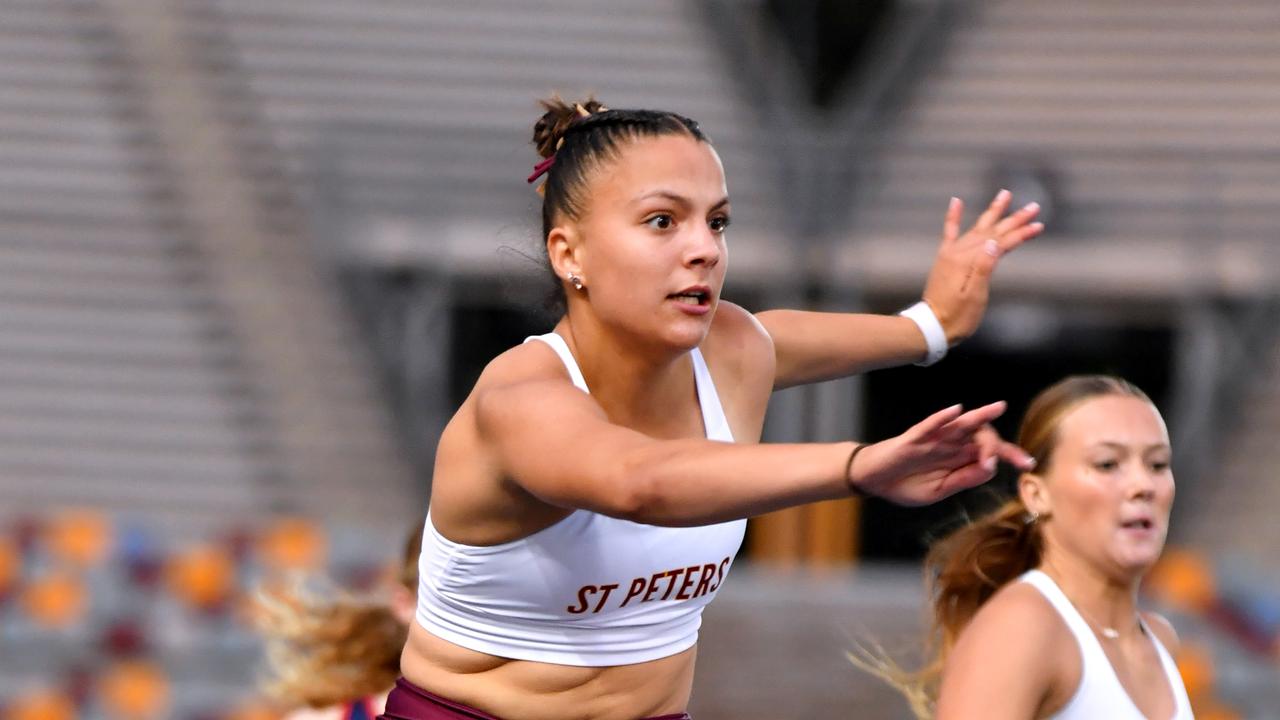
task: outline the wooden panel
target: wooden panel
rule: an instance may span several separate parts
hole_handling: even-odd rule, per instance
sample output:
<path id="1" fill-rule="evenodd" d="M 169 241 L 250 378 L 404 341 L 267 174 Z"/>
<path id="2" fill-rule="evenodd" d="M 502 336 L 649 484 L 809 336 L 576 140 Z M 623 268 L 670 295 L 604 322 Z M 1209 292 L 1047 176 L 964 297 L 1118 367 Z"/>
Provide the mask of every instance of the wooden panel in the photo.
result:
<path id="1" fill-rule="evenodd" d="M 855 562 L 858 551 L 860 504 L 855 498 L 825 502 L 780 511 L 752 519 L 747 550 L 753 562 L 778 567 L 847 565 Z"/>

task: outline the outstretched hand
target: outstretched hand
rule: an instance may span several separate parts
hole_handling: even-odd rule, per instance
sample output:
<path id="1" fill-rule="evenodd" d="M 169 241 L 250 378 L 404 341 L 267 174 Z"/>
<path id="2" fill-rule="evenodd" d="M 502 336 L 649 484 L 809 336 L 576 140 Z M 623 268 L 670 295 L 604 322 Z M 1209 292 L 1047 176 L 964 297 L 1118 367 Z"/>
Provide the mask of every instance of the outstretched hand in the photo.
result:
<path id="1" fill-rule="evenodd" d="M 1004 461 L 1023 471 L 1030 471 L 1036 463 L 1022 448 L 1001 439 L 989 423 L 1005 412 L 1006 404 L 1000 401 L 966 412 L 958 405 L 937 412 L 896 437 L 867 447 L 859 453 L 850 469 L 850 482 L 863 491 L 902 505 L 923 505 L 933 503 L 960 491 L 983 483 L 993 478 L 999 461 Z"/>
<path id="2" fill-rule="evenodd" d="M 1042 223 L 1032 221 L 1040 209 L 1037 203 L 1032 203 L 1006 216 L 1012 197 L 1008 190 L 1001 190 L 968 231 L 960 235 L 960 225 L 964 209 L 962 200 L 953 197 L 945 217 L 942 240 L 927 280 L 923 298 L 937 316 L 947 335 L 948 344 L 952 345 L 967 338 L 977 330 L 988 304 L 991 276 L 1000 258 L 1026 241 L 1040 234 L 1044 228 Z"/>

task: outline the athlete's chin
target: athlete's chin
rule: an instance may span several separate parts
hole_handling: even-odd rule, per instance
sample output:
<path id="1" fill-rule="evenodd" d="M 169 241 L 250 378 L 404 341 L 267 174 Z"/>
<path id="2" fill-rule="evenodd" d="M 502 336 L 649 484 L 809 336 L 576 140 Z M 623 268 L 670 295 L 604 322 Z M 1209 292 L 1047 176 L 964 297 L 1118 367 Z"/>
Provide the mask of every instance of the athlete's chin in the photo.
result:
<path id="1" fill-rule="evenodd" d="M 1149 571 L 1158 561 L 1163 549 L 1163 543 L 1137 547 L 1123 548 L 1114 553 L 1113 561 L 1126 576 L 1140 577 Z"/>
<path id="2" fill-rule="evenodd" d="M 700 346 L 705 339 L 711 326 L 713 312 L 697 318 L 683 318 L 671 323 L 664 328 L 663 337 L 666 344 L 688 350 Z"/>

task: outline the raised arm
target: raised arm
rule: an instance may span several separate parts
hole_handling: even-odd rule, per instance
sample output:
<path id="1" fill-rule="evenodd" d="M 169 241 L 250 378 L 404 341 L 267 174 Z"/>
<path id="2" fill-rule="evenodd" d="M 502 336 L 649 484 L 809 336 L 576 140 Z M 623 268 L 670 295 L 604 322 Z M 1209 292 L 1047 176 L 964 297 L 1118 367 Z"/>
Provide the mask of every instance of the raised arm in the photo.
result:
<path id="1" fill-rule="evenodd" d="M 827 313 L 792 310 L 769 310 L 756 315 L 772 337 L 777 358 L 774 388 L 779 389 L 843 377 L 881 368 L 903 365 L 921 360 L 925 355 L 926 347 L 923 336 L 913 321 L 902 316 L 853 313 Z"/>
<path id="2" fill-rule="evenodd" d="M 855 443 L 738 445 L 698 439 L 658 440 L 609 422 L 600 407 L 563 380 L 537 380 L 493 388 L 476 397 L 476 420 L 481 441 L 495 456 L 498 467 L 507 478 L 546 503 L 567 508 L 579 508 L 654 525 L 682 526 L 701 525 L 753 516 L 781 508 L 865 492 L 905 504 L 925 504 L 988 480 L 993 474 L 997 456 L 1026 468 L 1026 454 L 996 438 L 986 425 L 1005 410 L 1000 402 L 965 413 L 957 406 L 934 414 L 898 437 L 864 447 L 849 466 Z"/>
<path id="3" fill-rule="evenodd" d="M 914 322 L 901 316 L 773 310 L 756 314 L 773 339 L 777 361 L 775 389 L 842 377 L 878 368 L 894 366 L 923 360 L 927 350 L 924 337 Z M 988 304 L 990 279 L 1000 258 L 1043 230 L 1043 224 L 1032 221 L 1040 209 L 1034 203 L 1006 216 L 1012 195 L 1002 190 L 967 232 L 959 234 L 964 203 L 953 197 L 945 218 L 941 242 L 922 295 L 944 329 L 948 345 L 954 345 L 973 334 L 980 323 Z"/>

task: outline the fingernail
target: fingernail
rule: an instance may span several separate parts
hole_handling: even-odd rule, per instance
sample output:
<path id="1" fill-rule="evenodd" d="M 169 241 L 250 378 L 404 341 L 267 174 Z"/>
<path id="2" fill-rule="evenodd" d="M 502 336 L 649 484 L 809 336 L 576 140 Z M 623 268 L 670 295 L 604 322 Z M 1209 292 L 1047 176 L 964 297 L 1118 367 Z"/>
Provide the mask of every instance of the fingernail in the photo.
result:
<path id="1" fill-rule="evenodd" d="M 1038 202 L 1032 202 L 1024 206 L 1024 210 L 1029 211 L 1037 211 L 1041 208 Z"/>
<path id="2" fill-rule="evenodd" d="M 1005 189 L 1001 189 L 997 195 L 997 199 L 1002 201 L 1008 199 L 1011 194 L 1009 190 Z"/>
<path id="3" fill-rule="evenodd" d="M 1036 222 L 1030 226 L 1032 230 L 1040 231 L 1044 229 L 1044 224 L 1040 222 Z"/>
<path id="4" fill-rule="evenodd" d="M 960 203 L 960 199 L 958 197 L 952 196 L 949 202 L 949 209 L 955 209 L 958 205 Z"/>
<path id="5" fill-rule="evenodd" d="M 1025 457 L 1024 462 L 1028 469 L 1035 469 L 1037 462 L 1035 458 L 1028 455 Z"/>
<path id="6" fill-rule="evenodd" d="M 992 456 L 987 458 L 982 461 L 982 466 L 985 470 L 990 471 L 995 470 L 997 463 L 996 457 Z"/>
<path id="7" fill-rule="evenodd" d="M 998 257 L 1000 253 L 1000 248 L 998 242 L 994 239 L 988 239 L 985 244 L 984 249 L 987 254 L 994 257 Z"/>

